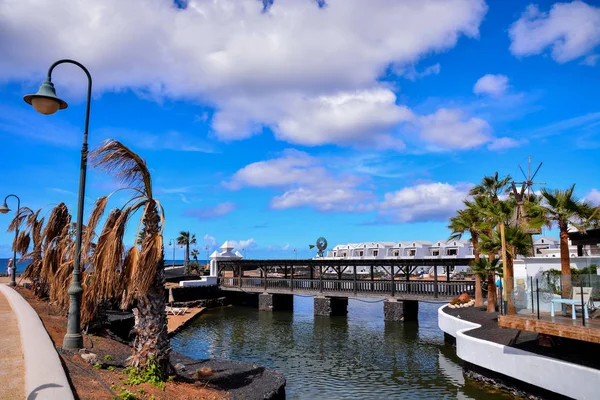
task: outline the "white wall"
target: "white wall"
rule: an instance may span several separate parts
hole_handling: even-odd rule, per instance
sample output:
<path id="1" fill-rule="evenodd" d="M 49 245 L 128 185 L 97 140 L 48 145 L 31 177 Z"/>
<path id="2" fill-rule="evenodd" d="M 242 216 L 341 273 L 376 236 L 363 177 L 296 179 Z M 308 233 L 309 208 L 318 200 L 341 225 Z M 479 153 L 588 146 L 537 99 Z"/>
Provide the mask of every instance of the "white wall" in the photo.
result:
<path id="1" fill-rule="evenodd" d="M 464 333 L 479 326 L 481 326 L 444 313 L 443 306 L 438 309 L 438 325 L 441 330 L 455 337 L 457 356 L 463 360 L 478 366 L 575 399 L 588 400 L 598 399 L 598 386 L 596 382 L 600 382 L 600 370 L 593 369 L 543 356 L 533 353 L 468 336 Z"/>

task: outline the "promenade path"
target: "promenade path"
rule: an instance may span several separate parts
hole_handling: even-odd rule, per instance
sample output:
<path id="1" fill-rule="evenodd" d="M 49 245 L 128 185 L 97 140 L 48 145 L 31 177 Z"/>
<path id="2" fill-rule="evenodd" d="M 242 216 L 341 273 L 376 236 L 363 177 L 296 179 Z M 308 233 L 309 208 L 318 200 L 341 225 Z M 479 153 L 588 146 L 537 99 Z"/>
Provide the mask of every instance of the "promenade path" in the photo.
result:
<path id="1" fill-rule="evenodd" d="M 25 399 L 25 368 L 24 359 L 17 317 L 4 294 L 0 291 L 0 326 L 2 327 L 0 335 L 0 383 L 0 399 Z"/>

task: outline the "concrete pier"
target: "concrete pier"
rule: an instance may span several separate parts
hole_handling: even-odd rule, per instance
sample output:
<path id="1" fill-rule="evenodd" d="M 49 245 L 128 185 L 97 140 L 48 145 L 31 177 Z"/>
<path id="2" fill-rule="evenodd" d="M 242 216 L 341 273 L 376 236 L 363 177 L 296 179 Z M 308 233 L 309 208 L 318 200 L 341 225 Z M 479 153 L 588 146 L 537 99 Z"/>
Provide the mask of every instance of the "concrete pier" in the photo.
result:
<path id="1" fill-rule="evenodd" d="M 384 321 L 394 321 L 398 322 L 405 321 L 418 321 L 418 301 L 406 301 L 408 300 L 401 301 L 394 299 L 386 299 L 384 302 Z"/>
<path id="2" fill-rule="evenodd" d="M 347 310 L 348 304 L 348 298 L 344 297 L 314 297 L 314 315 L 325 316 L 346 316 L 348 312 Z"/>
<path id="3" fill-rule="evenodd" d="M 293 295 L 281 294 L 262 293 L 258 295 L 258 309 L 262 311 L 293 310 Z"/>

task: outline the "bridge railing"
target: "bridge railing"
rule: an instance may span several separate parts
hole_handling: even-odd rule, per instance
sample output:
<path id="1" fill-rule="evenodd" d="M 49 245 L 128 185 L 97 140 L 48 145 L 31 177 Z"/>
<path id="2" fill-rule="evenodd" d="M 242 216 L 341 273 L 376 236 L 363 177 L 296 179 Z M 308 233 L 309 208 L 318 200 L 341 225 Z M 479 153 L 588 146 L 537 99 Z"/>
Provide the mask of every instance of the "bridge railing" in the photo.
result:
<path id="1" fill-rule="evenodd" d="M 236 277 L 220 277 L 219 285 L 226 288 L 248 289 L 254 291 L 258 289 L 267 290 L 283 290 L 293 292 L 335 292 L 361 294 L 398 294 L 425 295 L 447 297 L 456 297 L 463 293 L 474 294 L 475 283 L 471 281 L 405 281 L 375 280 L 371 281 L 363 280 L 352 281 L 348 280 L 333 280 L 277 278 L 246 277 L 242 278 Z"/>

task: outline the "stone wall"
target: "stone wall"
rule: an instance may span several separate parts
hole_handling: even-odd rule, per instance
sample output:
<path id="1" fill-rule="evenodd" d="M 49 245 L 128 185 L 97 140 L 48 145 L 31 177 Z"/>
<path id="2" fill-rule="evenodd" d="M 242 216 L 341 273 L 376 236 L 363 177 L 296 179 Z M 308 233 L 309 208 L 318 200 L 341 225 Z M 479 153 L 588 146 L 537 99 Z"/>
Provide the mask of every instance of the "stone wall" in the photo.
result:
<path id="1" fill-rule="evenodd" d="M 327 316 L 343 316 L 347 315 L 348 298 L 334 297 L 314 297 L 314 315 Z"/>

